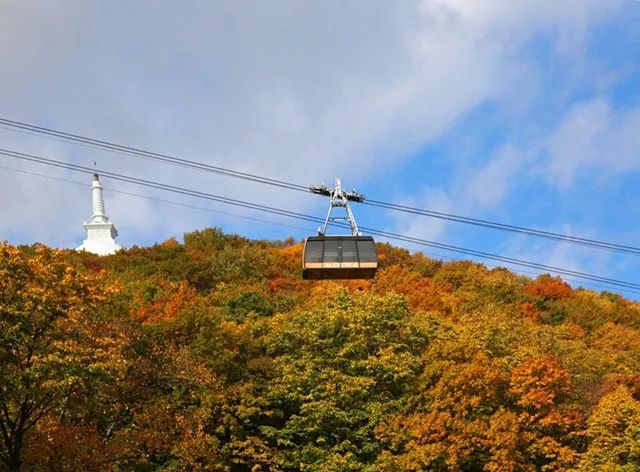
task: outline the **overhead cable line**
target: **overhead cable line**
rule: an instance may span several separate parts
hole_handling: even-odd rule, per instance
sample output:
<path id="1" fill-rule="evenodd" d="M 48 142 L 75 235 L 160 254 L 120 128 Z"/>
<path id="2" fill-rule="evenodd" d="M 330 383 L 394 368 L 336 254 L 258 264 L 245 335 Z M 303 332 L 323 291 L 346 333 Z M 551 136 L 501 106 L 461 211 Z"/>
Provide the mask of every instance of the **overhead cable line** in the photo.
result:
<path id="1" fill-rule="evenodd" d="M 180 202 L 158 198 L 133 192 L 129 192 L 106 187 L 104 189 L 112 192 L 134 197 L 187 208 L 215 213 L 239 218 L 308 232 L 313 230 L 303 227 L 285 224 L 271 220 L 262 219 L 240 214 L 187 204 Z M 0 165 L 0 169 L 30 175 L 79 186 L 86 187 L 86 183 L 75 180 L 58 177 L 40 173 Z M 434 253 L 423 251 L 424 254 L 429 255 L 434 258 L 446 259 L 450 261 L 464 261 L 464 259 L 456 258 L 442 254 Z M 536 276 L 548 271 L 544 269 L 538 269 L 534 272 L 521 268 L 520 272 Z M 582 283 L 588 286 L 607 289 L 612 288 L 609 286 L 591 282 L 586 282 L 582 281 Z M 640 293 L 640 290 L 621 287 L 616 287 L 619 291 L 631 293 Z M 567 280 L 580 281 L 580 278 L 572 275 L 564 275 Z M 494 264 L 485 263 L 486 266 L 492 268 L 498 268 L 502 267 Z M 378 235 L 387 237 L 387 232 L 375 232 Z M 417 242 L 407 240 L 404 242 L 409 242 L 413 244 L 422 244 Z M 501 261 L 511 264 L 511 262 Z"/>
<path id="2" fill-rule="evenodd" d="M 186 168 L 199 170 L 297 191 L 308 192 L 309 187 L 282 180 L 260 176 L 256 174 L 241 172 L 223 167 L 180 158 L 166 154 L 153 152 L 111 142 L 56 130 L 0 117 L 0 127 L 33 135 L 40 135 L 68 142 L 77 143 L 115 152 Z M 443 212 L 429 210 L 393 203 L 376 200 L 366 200 L 362 203 L 381 208 L 481 227 L 568 243 L 604 250 L 636 255 L 640 255 L 640 247 L 625 245 L 530 228 L 457 215 Z"/>
<path id="3" fill-rule="evenodd" d="M 90 145 L 112 151 L 120 152 L 143 158 L 157 161 L 182 167 L 200 170 L 264 184 L 272 185 L 287 189 L 308 192 L 308 187 L 276 179 L 259 176 L 255 174 L 247 173 L 172 156 L 165 154 L 148 151 L 124 145 L 59 131 L 44 127 L 37 126 L 6 119 L 0 117 L 0 124 L 16 129 L 45 135 L 66 141 Z"/>
<path id="4" fill-rule="evenodd" d="M 103 176 L 112 179 L 144 186 L 219 202 L 302 220 L 318 223 L 323 223 L 324 219 L 301 213 L 260 204 L 230 198 L 143 179 L 105 171 L 101 171 L 78 165 L 8 150 L 0 149 L 0 154 L 6 156 L 56 167 L 91 174 L 98 172 Z M 372 228 L 361 227 L 362 230 L 374 235 L 382 236 L 387 238 L 464 254 L 486 259 L 537 269 L 597 282 L 604 283 L 611 286 L 640 290 L 640 284 L 633 283 L 562 268 L 555 267 L 528 261 L 436 242 Z M 348 226 L 343 224 L 335 224 L 341 227 Z"/>
<path id="5" fill-rule="evenodd" d="M 306 227 L 297 226 L 279 222 L 272 220 L 263 219 L 246 215 L 193 205 L 175 201 L 163 199 L 147 195 L 115 189 L 107 186 L 102 188 L 111 192 L 134 197 L 162 203 L 223 215 L 283 227 L 308 232 L 313 230 Z M 45 178 L 50 180 L 73 184 L 78 186 L 87 187 L 86 182 L 82 182 L 75 180 L 58 177 L 40 173 L 0 165 L 0 169 Z"/>
<path id="6" fill-rule="evenodd" d="M 195 196 L 202 198 L 252 209 L 256 209 L 286 216 L 303 219 L 314 222 L 323 221 L 319 218 L 299 213 L 268 206 L 225 197 L 175 186 L 110 172 L 90 168 L 57 160 L 40 157 L 33 155 L 4 149 L 0 149 L 0 155 L 43 164 L 64 169 L 90 174 L 98 173 L 102 176 L 116 180 L 186 195 Z"/>
<path id="7" fill-rule="evenodd" d="M 493 222 L 487 220 L 467 217 L 441 212 L 428 210 L 397 204 L 368 199 L 362 202 L 369 205 L 412 214 L 425 216 L 488 228 L 533 236 L 595 248 L 608 250 L 636 255 L 640 255 L 640 248 L 573 236 L 518 226 Z"/>
<path id="8" fill-rule="evenodd" d="M 571 270 L 504 256 L 460 247 L 399 234 L 360 226 L 362 230 L 370 234 L 430 247 L 464 254 L 477 257 L 535 269 L 567 275 L 604 283 L 635 289 L 640 289 L 640 285 L 633 283 L 594 275 L 578 271 Z"/>

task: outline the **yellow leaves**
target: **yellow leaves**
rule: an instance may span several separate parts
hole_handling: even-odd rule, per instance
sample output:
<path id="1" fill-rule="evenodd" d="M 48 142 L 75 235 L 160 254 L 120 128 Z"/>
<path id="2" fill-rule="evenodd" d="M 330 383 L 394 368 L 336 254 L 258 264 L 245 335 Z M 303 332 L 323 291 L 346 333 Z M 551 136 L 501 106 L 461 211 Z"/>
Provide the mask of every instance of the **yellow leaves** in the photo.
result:
<path id="1" fill-rule="evenodd" d="M 301 243 L 275 249 L 276 253 L 278 254 L 286 260 L 286 262 L 292 265 L 301 265 L 302 255 L 304 244 Z"/>
<path id="2" fill-rule="evenodd" d="M 106 341 L 105 349 L 96 340 L 110 337 L 92 317 L 98 317 L 98 304 L 105 296 L 97 276 L 82 274 L 66 260 L 65 252 L 43 247 L 17 249 L 0 242 L 0 326 L 6 327 L 0 334 L 0 375 L 6 389 L 0 400 L 5 415 L 0 421 L 20 426 L 10 428 L 10 436 L 0 443 L 0 454 L 21 454 L 16 449 L 34 422 L 47 421 L 47 414 L 62 411 L 69 400 L 90 383 L 95 373 L 106 374 L 103 364 L 120 354 L 119 346 Z M 80 447 L 70 450 L 77 455 L 85 454 L 81 465 L 72 461 L 65 465 L 70 470 L 100 470 L 86 455 L 86 451 Z M 42 423 L 69 440 L 86 431 L 76 425 L 65 429 L 60 425 Z M 45 435 L 48 441 L 54 437 L 50 429 Z M 48 451 L 65 446 L 54 443 Z M 52 443 L 46 442 L 43 447 L 48 448 Z M 86 432 L 87 440 L 93 436 Z"/>
<path id="3" fill-rule="evenodd" d="M 639 361 L 640 359 L 640 331 L 627 327 L 609 322 L 600 327 L 596 333 L 596 338 L 593 343 L 594 347 L 612 353 L 619 353 L 625 352 L 635 353 Z"/>
<path id="4" fill-rule="evenodd" d="M 303 283 L 310 288 L 307 302 L 307 306 L 312 307 L 316 307 L 325 303 L 329 300 L 336 298 L 342 293 L 356 294 L 369 292 L 371 288 L 371 282 L 367 280 L 353 280 L 335 281 L 328 280 L 319 282 L 313 281 L 304 281 Z"/>
<path id="5" fill-rule="evenodd" d="M 319 303 L 322 303 L 334 297 L 343 290 L 342 286 L 340 282 L 332 281 L 324 281 L 320 283 L 313 283 L 313 285 L 310 294 L 310 305 L 315 305 Z"/>
<path id="6" fill-rule="evenodd" d="M 518 416 L 514 413 L 505 409 L 501 408 L 491 417 L 489 422 L 486 439 L 490 453 L 490 458 L 484 469 L 491 472 L 514 471 L 519 470 L 526 462 L 522 449 L 523 437 Z"/>
<path id="7" fill-rule="evenodd" d="M 159 246 L 166 249 L 170 249 L 175 248 L 180 246 L 180 244 L 175 237 L 172 237 L 161 243 L 160 244 Z"/>
<path id="8" fill-rule="evenodd" d="M 589 419 L 588 423 L 587 436 L 590 442 L 587 452 L 582 461 L 582 469 L 590 471 L 603 470 L 607 468 L 621 470 L 637 465 L 640 460 L 640 404 L 626 387 L 621 385 L 603 397 Z"/>
<path id="9" fill-rule="evenodd" d="M 0 247 L 0 300 L 10 300 L 19 301 L 20 305 L 5 308 L 16 313 L 19 308 L 29 314 L 49 312 L 68 315 L 72 310 L 86 309 L 98 301 L 103 293 L 97 285 L 94 277 L 83 275 L 65 261 L 63 252 L 50 249 L 39 245 L 32 254 L 3 243 Z M 3 297 L 3 293 L 8 297 Z"/>
<path id="10" fill-rule="evenodd" d="M 572 289 L 560 280 L 543 276 L 534 281 L 469 262 L 441 263 L 383 244 L 379 246 L 380 269 L 374 281 L 305 281 L 300 278 L 301 244 L 255 242 L 209 230 L 185 238 L 185 247 L 173 239 L 155 247 L 131 250 L 108 259 L 58 252 L 42 247 L 19 249 L 0 244 L 0 348 L 5 345 L 2 393 L 6 396 L 36 384 L 40 395 L 50 392 L 60 398 L 73 391 L 73 396 L 40 426 L 36 437 L 45 451 L 33 461 L 59 460 L 60 470 L 100 470 L 85 453 L 65 444 L 82 438 L 116 469 L 217 470 L 439 470 L 531 471 L 571 469 L 585 444 L 583 417 L 606 391 L 590 420 L 585 470 L 615 470 L 636 460 L 640 382 L 640 306 L 613 295 Z M 33 332 L 44 329 L 43 343 L 37 343 L 24 383 L 14 382 L 20 375 L 17 358 L 25 358 Z M 74 453 L 85 463 L 72 462 Z M 11 412 L 19 410 L 18 396 Z"/>

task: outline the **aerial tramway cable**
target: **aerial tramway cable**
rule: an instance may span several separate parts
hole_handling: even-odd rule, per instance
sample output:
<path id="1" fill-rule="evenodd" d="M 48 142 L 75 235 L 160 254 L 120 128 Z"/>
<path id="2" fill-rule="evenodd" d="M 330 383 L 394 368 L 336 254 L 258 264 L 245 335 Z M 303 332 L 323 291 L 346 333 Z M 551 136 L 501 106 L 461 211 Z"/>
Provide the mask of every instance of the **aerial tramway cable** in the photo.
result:
<path id="1" fill-rule="evenodd" d="M 323 219 L 301 213 L 269 206 L 230 198 L 143 179 L 105 171 L 101 171 L 91 168 L 4 149 L 0 149 L 0 154 L 10 157 L 89 174 L 99 173 L 107 178 L 186 195 L 210 200 L 302 220 L 318 223 L 324 223 Z M 640 284 L 633 283 L 571 270 L 554 267 L 499 255 L 435 242 L 371 228 L 362 227 L 360 228 L 370 234 L 382 236 L 387 238 L 440 249 L 503 262 L 510 264 L 543 270 L 558 274 L 572 276 L 617 287 L 640 290 Z M 334 223 L 338 226 L 349 227 L 343 224 Z"/>
<path id="2" fill-rule="evenodd" d="M 44 127 L 8 119 L 0 117 L 0 127 L 14 131 L 48 137 L 53 139 L 95 147 L 109 151 L 178 166 L 227 176 L 301 192 L 308 192 L 308 187 L 303 185 L 235 170 L 223 167 L 180 158 L 166 154 L 148 151 L 128 146 Z M 491 229 L 531 236 L 598 249 L 635 255 L 640 255 L 640 247 L 625 245 L 599 240 L 585 238 L 520 226 L 501 223 L 478 218 L 467 217 L 448 213 L 424 209 L 371 199 L 362 203 L 393 211 L 397 211 Z"/>
<path id="3" fill-rule="evenodd" d="M 104 187 L 104 189 L 116 193 L 122 194 L 128 196 L 197 210 L 210 212 L 273 225 L 303 231 L 307 233 L 313 230 L 308 228 L 285 224 L 272 220 L 268 220 L 209 208 L 186 204 L 181 202 L 158 198 L 146 195 Z M 79 186 L 86 187 L 86 183 L 75 180 L 63 178 L 35 172 L 28 171 L 0 165 L 0 169 L 28 175 L 40 177 L 55 181 L 72 184 Z M 587 282 L 575 276 L 568 275 L 564 275 L 566 280 L 576 281 L 580 281 L 587 286 L 597 288 L 609 289 L 612 287 L 601 283 Z M 443 254 L 426 251 L 419 251 L 424 254 L 436 259 L 444 259 L 456 262 L 464 261 L 464 259 L 448 256 Z M 536 276 L 548 271 L 541 269 L 534 271 L 524 269 L 520 269 L 519 272 Z M 640 290 L 631 289 L 631 288 L 615 287 L 622 292 L 639 294 Z M 490 268 L 503 268 L 503 266 L 487 263 L 483 264 Z M 409 241 L 405 241 L 414 244 L 420 244 Z"/>
<path id="4" fill-rule="evenodd" d="M 428 210 L 397 204 L 383 202 L 375 200 L 367 200 L 362 203 L 373 206 L 412 214 L 432 217 L 466 224 L 538 237 L 590 247 L 637 255 L 640 255 L 640 249 L 632 246 L 621 245 L 597 240 L 572 236 L 513 225 L 492 222 L 487 220 L 460 216 L 447 213 Z"/>
<path id="5" fill-rule="evenodd" d="M 13 128 L 31 134 L 40 134 L 64 141 L 83 144 L 101 148 L 110 151 L 127 154 L 164 163 L 228 176 L 254 182 L 277 186 L 283 188 L 307 192 L 307 187 L 280 180 L 220 167 L 159 153 L 144 150 L 128 146 L 82 136 L 75 134 L 58 131 L 49 128 L 32 125 L 11 120 L 0 118 L 0 125 Z"/>
<path id="6" fill-rule="evenodd" d="M 104 190 L 120 194 L 171 205 L 233 217 L 253 221 L 259 222 L 276 226 L 308 232 L 313 231 L 310 228 L 287 224 L 276 221 L 259 218 L 241 214 L 210 208 L 187 204 L 188 203 L 174 201 L 141 194 L 133 192 L 129 192 L 108 187 L 103 187 Z M 49 180 L 57 181 L 71 184 L 83 187 L 87 186 L 86 182 L 82 182 L 75 180 L 58 177 L 53 176 L 0 165 L 0 169 L 45 178 Z"/>

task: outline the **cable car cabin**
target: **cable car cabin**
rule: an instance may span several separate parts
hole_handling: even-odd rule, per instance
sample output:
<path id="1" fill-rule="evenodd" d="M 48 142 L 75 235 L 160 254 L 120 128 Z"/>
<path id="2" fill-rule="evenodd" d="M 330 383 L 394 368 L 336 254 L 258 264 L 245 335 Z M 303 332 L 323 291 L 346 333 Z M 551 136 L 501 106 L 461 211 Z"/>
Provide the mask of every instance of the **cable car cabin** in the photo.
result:
<path id="1" fill-rule="evenodd" d="M 303 279 L 319 280 L 326 279 L 370 279 L 374 277 L 377 269 L 376 247 L 373 238 L 369 236 L 327 236 L 308 237 L 305 242 L 303 258 Z"/>

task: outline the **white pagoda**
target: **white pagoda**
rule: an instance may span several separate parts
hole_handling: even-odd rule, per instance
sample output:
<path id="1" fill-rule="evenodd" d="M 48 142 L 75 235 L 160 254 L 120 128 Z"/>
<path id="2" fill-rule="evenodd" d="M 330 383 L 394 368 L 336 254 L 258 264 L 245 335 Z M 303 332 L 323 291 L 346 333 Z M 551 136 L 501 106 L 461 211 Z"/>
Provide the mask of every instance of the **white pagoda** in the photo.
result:
<path id="1" fill-rule="evenodd" d="M 83 223 L 87 233 L 87 237 L 82 244 L 77 250 L 83 250 L 100 255 L 110 255 L 123 248 L 115 242 L 114 238 L 117 237 L 118 233 L 114 225 L 108 218 L 105 213 L 105 208 L 102 191 L 98 174 L 94 174 L 93 178 L 92 187 L 93 214 L 90 223 Z"/>

